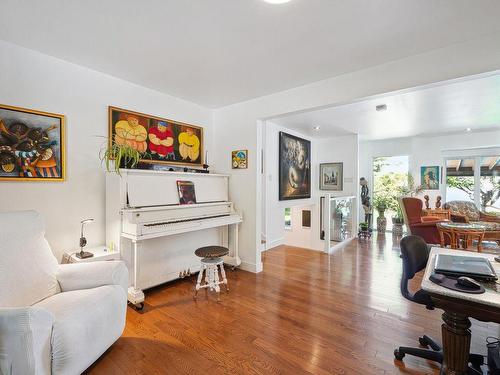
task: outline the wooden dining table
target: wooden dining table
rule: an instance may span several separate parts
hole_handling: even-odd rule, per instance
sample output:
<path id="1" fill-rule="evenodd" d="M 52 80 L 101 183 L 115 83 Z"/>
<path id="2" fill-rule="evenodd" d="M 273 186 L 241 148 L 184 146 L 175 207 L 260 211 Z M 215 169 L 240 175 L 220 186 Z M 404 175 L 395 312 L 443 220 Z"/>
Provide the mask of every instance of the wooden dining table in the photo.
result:
<path id="1" fill-rule="evenodd" d="M 470 317 L 485 322 L 500 323 L 500 284 L 493 282 L 482 283 L 486 290 L 484 294 L 471 294 L 447 289 L 431 281 L 430 277 L 434 270 L 435 258 L 437 254 L 451 254 L 456 256 L 483 257 L 490 261 L 496 273 L 500 276 L 500 264 L 494 260 L 495 254 L 478 253 L 434 247 L 431 250 L 421 286 L 423 290 L 429 293 L 436 308 L 444 310 L 442 317 L 442 342 L 444 358 L 443 367 L 446 374 L 454 374 L 461 375 L 467 373 L 468 357 L 470 351 L 471 331 Z"/>

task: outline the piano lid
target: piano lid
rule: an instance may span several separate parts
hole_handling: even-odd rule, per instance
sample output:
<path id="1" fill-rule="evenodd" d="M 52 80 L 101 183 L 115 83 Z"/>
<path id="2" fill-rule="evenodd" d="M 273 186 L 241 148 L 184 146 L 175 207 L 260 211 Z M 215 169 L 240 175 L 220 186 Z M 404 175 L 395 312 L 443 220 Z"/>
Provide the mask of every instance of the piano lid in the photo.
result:
<path id="1" fill-rule="evenodd" d="M 126 187 L 129 207 L 145 207 L 154 206 L 179 205 L 179 196 L 177 186 L 177 181 L 190 181 L 194 183 L 196 198 L 198 203 L 203 203 L 228 201 L 228 176 L 220 175 L 169 172 L 163 173 L 154 173 L 156 171 L 135 173 L 129 170 L 129 173 L 124 174 L 122 178 L 126 178 Z"/>

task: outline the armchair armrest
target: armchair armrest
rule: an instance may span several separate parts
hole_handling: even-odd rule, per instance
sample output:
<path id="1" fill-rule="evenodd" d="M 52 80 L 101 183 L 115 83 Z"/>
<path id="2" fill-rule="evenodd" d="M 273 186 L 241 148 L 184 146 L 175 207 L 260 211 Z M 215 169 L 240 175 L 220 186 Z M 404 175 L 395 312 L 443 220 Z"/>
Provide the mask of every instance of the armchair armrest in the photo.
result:
<path id="1" fill-rule="evenodd" d="M 36 307 L 27 307 L 25 308 L 0 308 L 0 372 L 8 374 L 47 375 L 51 375 L 51 338 L 54 320 L 53 314 L 44 309 Z"/>
<path id="2" fill-rule="evenodd" d="M 492 214 L 488 214 L 483 212 L 480 212 L 480 220 L 485 221 L 491 222 L 495 222 L 500 223 L 500 216 Z"/>
<path id="3" fill-rule="evenodd" d="M 59 266 L 59 271 L 56 276 L 61 288 L 63 292 L 74 290 L 88 289 L 106 285 L 121 285 L 126 294 L 129 283 L 128 270 L 123 261 L 95 261 L 97 262 L 82 263 L 64 264 Z"/>
<path id="4" fill-rule="evenodd" d="M 453 222 L 468 223 L 468 220 L 466 216 L 461 214 L 455 213 L 451 213 L 451 221 Z"/>
<path id="5" fill-rule="evenodd" d="M 436 224 L 443 220 L 438 220 L 434 221 L 424 221 L 420 223 L 417 223 L 411 224 L 411 227 L 420 228 L 437 227 Z"/>

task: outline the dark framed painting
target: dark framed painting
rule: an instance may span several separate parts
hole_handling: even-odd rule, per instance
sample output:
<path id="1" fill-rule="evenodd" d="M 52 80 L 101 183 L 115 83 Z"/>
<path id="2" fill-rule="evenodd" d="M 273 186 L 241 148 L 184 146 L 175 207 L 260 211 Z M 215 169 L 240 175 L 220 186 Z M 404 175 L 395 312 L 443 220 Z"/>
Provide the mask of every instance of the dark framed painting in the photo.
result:
<path id="1" fill-rule="evenodd" d="M 141 162 L 145 163 L 177 165 L 203 166 L 203 128 L 198 126 L 122 109 L 109 106 L 109 142 L 119 145 L 128 145 L 141 153 Z"/>
<path id="2" fill-rule="evenodd" d="M 193 182 L 191 181 L 177 181 L 177 184 L 179 196 L 179 203 L 182 205 L 192 204 L 196 204 L 196 200 L 195 187 Z"/>
<path id="3" fill-rule="evenodd" d="M 421 166 L 421 185 L 423 190 L 439 190 L 440 172 L 440 166 Z"/>
<path id="4" fill-rule="evenodd" d="M 303 199 L 311 197 L 311 141 L 282 132 L 279 132 L 279 200 Z"/>
<path id="5" fill-rule="evenodd" d="M 338 162 L 336 163 L 324 163 L 320 164 L 320 190 L 343 191 L 343 162 Z"/>
<path id="6" fill-rule="evenodd" d="M 65 177 L 65 119 L 63 115 L 4 105 L 0 105 L 0 181 L 63 181 Z"/>

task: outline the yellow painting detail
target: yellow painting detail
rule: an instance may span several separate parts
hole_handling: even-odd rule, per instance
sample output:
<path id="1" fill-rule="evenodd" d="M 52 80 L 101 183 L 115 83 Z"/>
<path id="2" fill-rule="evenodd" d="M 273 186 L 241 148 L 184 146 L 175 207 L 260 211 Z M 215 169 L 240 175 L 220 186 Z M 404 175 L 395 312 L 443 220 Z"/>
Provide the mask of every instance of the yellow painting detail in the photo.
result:
<path id="1" fill-rule="evenodd" d="M 115 142 L 120 145 L 128 145 L 133 148 L 140 152 L 145 152 L 147 149 L 147 145 L 146 141 L 147 137 L 147 131 L 145 127 L 139 124 L 138 118 L 133 116 L 128 116 L 126 120 L 121 120 L 116 123 L 115 128 Z"/>
<path id="2" fill-rule="evenodd" d="M 179 143 L 179 152 L 183 160 L 189 159 L 191 160 L 195 160 L 199 157 L 200 149 L 200 141 L 198 137 L 191 128 L 187 128 L 186 130 L 180 133 L 178 137 Z"/>

